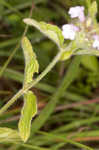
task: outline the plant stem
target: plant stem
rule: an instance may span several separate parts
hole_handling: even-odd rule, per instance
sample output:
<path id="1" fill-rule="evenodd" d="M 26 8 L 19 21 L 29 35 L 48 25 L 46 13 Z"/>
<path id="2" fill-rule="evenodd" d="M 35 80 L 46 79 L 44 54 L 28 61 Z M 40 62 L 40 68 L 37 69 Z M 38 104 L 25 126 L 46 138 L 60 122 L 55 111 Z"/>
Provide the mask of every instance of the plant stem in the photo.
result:
<path id="1" fill-rule="evenodd" d="M 6 111 L 16 100 L 26 92 L 32 87 L 36 85 L 34 84 L 36 84 L 50 71 L 56 64 L 59 60 L 62 53 L 62 51 L 60 51 L 55 57 L 53 60 L 41 74 L 33 81 L 25 87 L 23 89 L 19 90 L 19 92 L 14 95 L 8 102 L 8 103 L 3 106 L 0 110 L 0 115 Z"/>

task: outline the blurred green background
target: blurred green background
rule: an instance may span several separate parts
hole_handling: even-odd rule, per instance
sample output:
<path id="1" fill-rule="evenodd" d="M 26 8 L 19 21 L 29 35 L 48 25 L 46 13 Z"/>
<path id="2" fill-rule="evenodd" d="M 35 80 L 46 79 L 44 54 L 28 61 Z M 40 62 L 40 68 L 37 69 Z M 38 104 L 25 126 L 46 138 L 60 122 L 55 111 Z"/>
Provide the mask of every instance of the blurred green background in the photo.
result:
<path id="1" fill-rule="evenodd" d="M 7 135 L 7 139 L 0 143 L 0 150 L 23 150 L 21 149 L 28 150 L 32 149 L 35 150 L 72 150 L 74 149 L 79 150 L 84 149 L 99 148 L 99 83 L 99 61 L 97 57 L 93 56 L 89 56 L 76 56 L 67 61 L 62 62 L 58 62 L 56 66 L 32 89 L 36 95 L 38 99 L 38 112 L 37 116 L 33 119 L 32 124 L 31 136 L 27 143 L 24 143 L 13 139 L 9 142 L 6 140 L 10 137 Z M 0 83 L 0 108 L 22 87 L 22 83 L 24 74 L 24 58 L 20 42 L 23 34 L 27 26 L 23 23 L 23 19 L 29 17 L 32 11 L 32 18 L 38 21 L 44 21 L 48 23 L 54 24 L 61 28 L 62 25 L 70 22 L 70 19 L 68 13 L 69 8 L 73 6 L 81 5 L 85 6 L 87 14 L 87 4 L 88 0 L 45 0 L 4 0 L 0 0 Z M 57 48 L 55 44 L 43 35 L 33 27 L 29 27 L 27 31 L 26 35 L 30 40 L 37 57 L 40 67 L 39 74 L 45 69 L 55 56 L 57 52 Z M 0 127 L 8 127 L 13 129 L 17 129 L 17 126 L 20 115 L 20 113 L 23 103 L 22 96 L 9 110 L 2 115 L 0 119 Z M 97 14 L 97 20 L 99 20 L 99 14 Z M 97 5 L 99 1 L 97 0 Z M 37 77 L 37 74 L 34 76 Z"/>

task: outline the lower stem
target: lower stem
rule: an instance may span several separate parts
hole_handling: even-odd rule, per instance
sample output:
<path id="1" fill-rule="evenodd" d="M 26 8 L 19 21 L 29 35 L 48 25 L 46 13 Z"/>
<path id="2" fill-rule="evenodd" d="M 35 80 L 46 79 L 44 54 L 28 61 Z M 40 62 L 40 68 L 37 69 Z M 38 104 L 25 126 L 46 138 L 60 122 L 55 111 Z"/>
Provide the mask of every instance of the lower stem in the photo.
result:
<path id="1" fill-rule="evenodd" d="M 55 57 L 53 60 L 43 72 L 33 81 L 25 87 L 22 88 L 24 89 L 19 90 L 18 93 L 15 94 L 8 102 L 8 103 L 3 106 L 0 110 L 0 115 L 6 111 L 16 100 L 26 92 L 32 87 L 36 85 L 50 70 L 54 67 L 59 60 L 61 56 L 62 52 L 59 52 Z"/>

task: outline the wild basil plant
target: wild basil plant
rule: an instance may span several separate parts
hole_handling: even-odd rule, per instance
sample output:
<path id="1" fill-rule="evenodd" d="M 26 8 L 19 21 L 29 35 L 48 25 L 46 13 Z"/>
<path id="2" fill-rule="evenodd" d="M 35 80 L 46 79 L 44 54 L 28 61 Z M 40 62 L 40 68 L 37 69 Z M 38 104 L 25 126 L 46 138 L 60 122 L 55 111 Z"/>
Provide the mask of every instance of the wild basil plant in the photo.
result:
<path id="1" fill-rule="evenodd" d="M 86 54 L 99 56 L 99 25 L 96 20 L 97 6 L 96 2 L 94 1 L 88 8 L 87 15 L 85 15 L 85 8 L 82 6 L 71 7 L 69 10 L 68 14 L 69 14 L 72 21 L 68 24 L 64 24 L 61 29 L 58 27 L 54 25 L 45 23 L 46 22 L 38 22 L 34 19 L 26 18 L 23 20 L 25 24 L 32 26 L 36 28 L 51 40 L 56 43 L 57 46 L 59 50 L 57 54 L 50 64 L 48 66 L 36 79 L 33 77 L 35 73 L 39 73 L 39 65 L 37 60 L 36 55 L 33 50 L 30 42 L 27 37 L 23 37 L 22 41 L 21 43 L 24 55 L 25 61 L 25 65 L 24 80 L 22 89 L 15 95 L 12 98 L 7 104 L 0 109 L 0 115 L 10 107 L 19 97 L 23 95 L 24 103 L 21 113 L 21 115 L 18 126 L 18 131 L 7 128 L 2 128 L 2 132 L 0 132 L 1 135 L 3 135 L 6 133 L 5 136 L 3 136 L 3 141 L 5 140 L 7 134 L 8 136 L 9 134 L 9 141 L 14 140 L 14 136 L 18 141 L 20 138 L 25 142 L 27 141 L 30 135 L 31 123 L 32 118 L 36 115 L 37 111 L 37 100 L 36 95 L 29 89 L 32 87 L 40 81 L 55 65 L 58 61 L 63 61 L 68 59 L 74 55 L 84 55 Z"/>

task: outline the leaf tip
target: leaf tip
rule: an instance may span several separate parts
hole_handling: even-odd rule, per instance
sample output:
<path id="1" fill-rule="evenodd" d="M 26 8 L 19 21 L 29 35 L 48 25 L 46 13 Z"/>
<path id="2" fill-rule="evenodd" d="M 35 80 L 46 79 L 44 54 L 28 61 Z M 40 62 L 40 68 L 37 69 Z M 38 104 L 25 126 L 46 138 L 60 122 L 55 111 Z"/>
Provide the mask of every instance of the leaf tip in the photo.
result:
<path id="1" fill-rule="evenodd" d="M 26 129 L 23 122 L 24 121 L 20 120 L 18 126 L 19 130 L 19 134 L 21 138 L 21 139 L 24 143 L 27 142 L 28 139 L 30 135 L 30 130 L 27 132 L 23 131 Z M 26 130 L 26 131 L 27 131 L 28 130 Z"/>
<path id="2" fill-rule="evenodd" d="M 27 136 L 23 134 L 24 135 L 21 134 L 20 136 L 22 141 L 25 143 L 27 142 L 29 136 Z"/>

